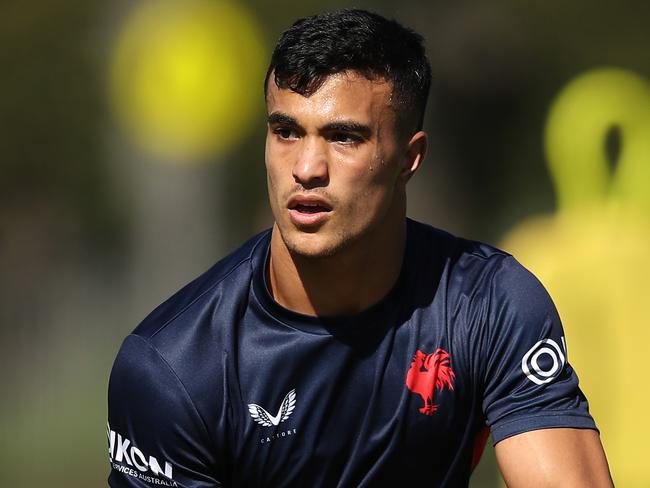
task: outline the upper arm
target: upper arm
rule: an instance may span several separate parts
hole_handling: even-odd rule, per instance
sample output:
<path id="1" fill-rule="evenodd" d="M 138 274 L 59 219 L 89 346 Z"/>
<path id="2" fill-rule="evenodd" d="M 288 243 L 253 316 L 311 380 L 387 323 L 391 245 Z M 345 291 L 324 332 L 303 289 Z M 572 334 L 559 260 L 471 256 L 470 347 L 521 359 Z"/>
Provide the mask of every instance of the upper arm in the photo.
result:
<path id="1" fill-rule="evenodd" d="M 498 463 L 507 486 L 511 488 L 524 487 L 575 487 L 596 488 L 613 486 L 604 452 L 597 432 L 589 429 L 558 428 L 531 431 L 510 437 L 496 444 L 495 449 Z"/>
<path id="2" fill-rule="evenodd" d="M 505 480 L 510 487 L 612 486 L 605 456 L 595 424 L 589 413 L 586 399 L 579 388 L 577 375 L 568 362 L 564 332 L 554 304 L 539 281 L 513 259 L 508 258 L 494 277 L 491 287 L 491 297 L 489 317 L 489 336 L 486 340 L 485 358 L 483 409 L 495 442 L 497 459 Z"/>
<path id="3" fill-rule="evenodd" d="M 221 486 L 214 477 L 215 454 L 209 434 L 201 417 L 183 384 L 160 354 L 142 337 L 131 335 L 125 340 L 115 361 L 110 379 L 108 401 L 108 427 L 109 457 L 111 464 L 109 484 L 114 487 L 136 487 L 169 486 L 204 488 Z"/>
<path id="4" fill-rule="evenodd" d="M 540 429 L 563 428 L 597 429 L 589 413 L 587 401 L 579 388 L 577 375 L 567 360 L 567 352 L 563 329 L 555 307 L 547 293 L 539 281 L 512 258 L 503 259 L 501 267 L 494 276 L 491 286 L 490 309 L 488 315 L 488 331 L 481 356 L 486 357 L 483 373 L 483 409 L 495 443 L 522 433 Z"/>

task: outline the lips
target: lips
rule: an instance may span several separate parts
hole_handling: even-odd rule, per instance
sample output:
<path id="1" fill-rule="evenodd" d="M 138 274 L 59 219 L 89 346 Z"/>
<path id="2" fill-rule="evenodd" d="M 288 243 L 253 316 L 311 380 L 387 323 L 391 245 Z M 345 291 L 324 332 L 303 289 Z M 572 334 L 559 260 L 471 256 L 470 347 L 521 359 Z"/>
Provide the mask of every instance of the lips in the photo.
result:
<path id="1" fill-rule="evenodd" d="M 327 201 L 317 196 L 294 196 L 289 201 L 288 208 L 291 210 L 295 210 L 306 213 L 327 212 L 333 210 Z"/>
<path id="2" fill-rule="evenodd" d="M 291 198 L 288 204 L 288 208 L 291 219 L 296 226 L 303 227 L 321 225 L 328 218 L 332 208 L 330 204 L 325 200 L 317 196 L 311 196 L 299 195 Z"/>

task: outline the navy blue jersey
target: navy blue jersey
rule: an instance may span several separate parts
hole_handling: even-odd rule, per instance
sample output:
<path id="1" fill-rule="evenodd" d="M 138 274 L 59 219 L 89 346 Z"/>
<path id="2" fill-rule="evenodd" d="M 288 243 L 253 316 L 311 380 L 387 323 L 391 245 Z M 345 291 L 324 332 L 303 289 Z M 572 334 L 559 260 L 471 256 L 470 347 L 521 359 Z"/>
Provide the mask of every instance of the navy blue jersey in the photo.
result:
<path id="1" fill-rule="evenodd" d="M 289 311 L 273 300 L 265 280 L 271 232 L 260 234 L 161 305 L 126 338 L 117 357 L 110 379 L 108 436 L 111 467 L 109 482 L 112 487 L 176 486 L 180 487 L 257 486 L 335 487 L 388 486 L 392 483 L 423 483 L 427 486 L 466 486 L 475 460 L 490 429 L 495 442 L 529 430 L 558 427 L 595 428 L 575 373 L 567 362 L 562 328 L 555 308 L 541 284 L 508 254 L 483 244 L 461 239 L 419 223 L 408 221 L 406 250 L 401 273 L 393 289 L 379 303 L 359 315 L 348 317 L 311 317 Z"/>

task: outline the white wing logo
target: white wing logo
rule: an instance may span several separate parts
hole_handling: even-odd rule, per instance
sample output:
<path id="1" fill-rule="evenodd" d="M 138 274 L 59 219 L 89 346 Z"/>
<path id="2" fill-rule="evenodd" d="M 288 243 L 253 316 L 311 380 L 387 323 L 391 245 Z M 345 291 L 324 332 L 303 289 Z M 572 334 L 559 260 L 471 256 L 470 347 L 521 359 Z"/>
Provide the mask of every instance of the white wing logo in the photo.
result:
<path id="1" fill-rule="evenodd" d="M 267 412 L 264 408 L 256 404 L 248 404 L 250 414 L 253 420 L 259 424 L 266 427 L 276 426 L 288 419 L 295 407 L 296 403 L 296 396 L 295 389 L 293 389 L 287 393 L 276 416 L 273 416 Z"/>

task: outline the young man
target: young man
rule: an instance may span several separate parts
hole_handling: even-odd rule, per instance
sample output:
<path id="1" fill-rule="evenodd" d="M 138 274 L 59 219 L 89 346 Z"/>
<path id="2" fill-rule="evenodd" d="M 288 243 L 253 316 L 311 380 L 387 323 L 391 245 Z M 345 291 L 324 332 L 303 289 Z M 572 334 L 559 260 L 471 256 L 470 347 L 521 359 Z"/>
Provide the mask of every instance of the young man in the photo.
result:
<path id="1" fill-rule="evenodd" d="M 575 373 L 567 362 L 562 326 L 552 303 L 540 283 L 506 253 L 406 219 L 406 184 L 424 158 L 427 140 L 421 124 L 431 79 L 420 36 L 394 22 L 368 12 L 353 10 L 320 15 L 297 21 L 281 38 L 272 57 L 265 86 L 268 117 L 266 157 L 269 197 L 276 223 L 271 230 L 258 235 L 160 306 L 125 340 L 114 365 L 109 390 L 110 486 L 173 486 L 196 487 L 237 486 L 384 486 L 413 482 L 420 486 L 466 486 L 488 435 L 492 433 L 501 470 L 510 486 L 611 486 L 606 460 Z"/>

